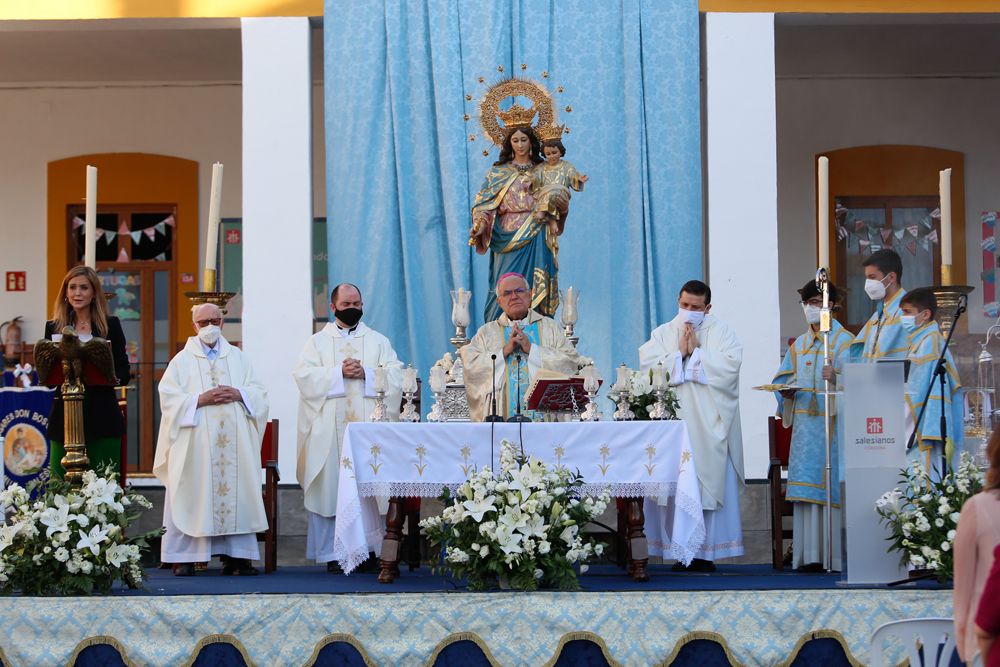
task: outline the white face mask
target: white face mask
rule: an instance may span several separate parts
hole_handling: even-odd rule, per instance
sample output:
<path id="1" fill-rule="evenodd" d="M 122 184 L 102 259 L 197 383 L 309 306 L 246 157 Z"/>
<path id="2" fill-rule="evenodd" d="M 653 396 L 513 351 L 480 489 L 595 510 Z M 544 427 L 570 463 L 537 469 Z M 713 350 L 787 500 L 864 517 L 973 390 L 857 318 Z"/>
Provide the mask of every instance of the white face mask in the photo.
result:
<path id="1" fill-rule="evenodd" d="M 871 279 L 866 279 L 864 290 L 871 300 L 876 301 L 883 299 L 886 294 L 886 287 L 882 281 Z"/>
<path id="2" fill-rule="evenodd" d="M 679 308 L 678 313 L 675 319 L 680 323 L 688 323 L 692 325 L 692 327 L 697 328 L 703 323 L 705 316 L 705 312 L 687 310 L 683 308 Z"/>
<path id="3" fill-rule="evenodd" d="M 911 333 L 916 330 L 917 326 L 916 321 L 916 315 L 908 315 L 900 314 L 900 321 L 903 328 L 907 333 Z"/>
<path id="4" fill-rule="evenodd" d="M 221 335 L 221 328 L 215 325 L 209 325 L 199 329 L 197 333 L 199 340 L 209 347 L 214 347 Z"/>
<path id="5" fill-rule="evenodd" d="M 821 318 L 821 309 L 819 306 L 807 304 L 803 304 L 803 311 L 808 324 L 813 325 L 819 323 Z"/>

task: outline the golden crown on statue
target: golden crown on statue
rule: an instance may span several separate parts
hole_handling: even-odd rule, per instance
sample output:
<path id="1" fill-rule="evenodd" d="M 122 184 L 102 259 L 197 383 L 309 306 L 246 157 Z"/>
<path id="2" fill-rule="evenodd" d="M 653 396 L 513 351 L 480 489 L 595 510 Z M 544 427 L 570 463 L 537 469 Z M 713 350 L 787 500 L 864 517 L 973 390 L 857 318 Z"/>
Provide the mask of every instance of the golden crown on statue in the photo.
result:
<path id="1" fill-rule="evenodd" d="M 532 127 L 541 138 L 543 133 L 551 138 L 559 138 L 567 130 L 563 125 L 556 125 L 556 109 L 552 92 L 540 82 L 520 76 L 508 76 L 501 80 L 489 85 L 477 104 L 478 118 L 484 134 L 493 145 L 501 146 L 509 133 L 516 129 Z M 509 98 L 513 99 L 511 105 L 504 109 L 500 104 Z M 531 104 L 527 106 L 518 102 L 517 98 L 528 99 Z M 486 78 L 480 75 L 477 79 L 479 84 L 486 85 Z M 465 94 L 466 103 L 473 100 L 473 94 Z M 541 79 L 549 79 L 549 73 L 545 71 L 541 73 Z M 470 134 L 469 141 L 475 141 L 478 135 Z M 563 87 L 555 87 L 556 93 L 563 93 Z M 473 120 L 467 112 L 464 117 L 465 121 Z M 496 71 L 504 73 L 504 66 L 499 66 Z M 528 67 L 523 63 L 520 68 L 523 73 Z M 566 107 L 567 113 L 571 107 Z"/>
<path id="2" fill-rule="evenodd" d="M 515 103 L 507 111 L 498 110 L 497 115 L 504 124 L 506 130 L 517 128 L 529 127 L 537 112 L 534 106 L 530 108 L 526 109 L 520 105 Z"/>
<path id="3" fill-rule="evenodd" d="M 549 126 L 536 127 L 536 133 L 542 142 L 560 140 L 566 128 L 564 125 L 549 125 Z"/>

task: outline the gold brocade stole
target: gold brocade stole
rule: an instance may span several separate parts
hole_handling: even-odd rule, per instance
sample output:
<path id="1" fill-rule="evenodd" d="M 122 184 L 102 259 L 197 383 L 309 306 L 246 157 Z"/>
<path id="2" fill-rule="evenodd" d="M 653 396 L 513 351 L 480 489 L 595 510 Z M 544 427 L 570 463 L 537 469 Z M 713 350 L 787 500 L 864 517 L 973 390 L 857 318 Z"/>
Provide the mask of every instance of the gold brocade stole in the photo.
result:
<path id="1" fill-rule="evenodd" d="M 369 420 L 364 413 L 364 394 L 365 380 L 344 378 L 345 396 L 336 400 L 337 442 L 338 448 L 343 439 L 346 428 L 349 423 Z M 364 337 L 353 336 L 347 337 L 337 335 L 333 337 L 335 354 L 334 363 L 339 368 L 347 358 L 358 359 L 364 366 Z"/>
<path id="2" fill-rule="evenodd" d="M 213 530 L 216 535 L 232 534 L 236 533 L 239 459 L 238 434 L 236 426 L 237 410 L 244 410 L 239 401 L 225 404 L 204 407 L 203 424 L 208 433 L 211 474 Z M 204 390 L 220 386 L 233 386 L 228 356 L 209 361 L 206 357 L 197 357 Z"/>

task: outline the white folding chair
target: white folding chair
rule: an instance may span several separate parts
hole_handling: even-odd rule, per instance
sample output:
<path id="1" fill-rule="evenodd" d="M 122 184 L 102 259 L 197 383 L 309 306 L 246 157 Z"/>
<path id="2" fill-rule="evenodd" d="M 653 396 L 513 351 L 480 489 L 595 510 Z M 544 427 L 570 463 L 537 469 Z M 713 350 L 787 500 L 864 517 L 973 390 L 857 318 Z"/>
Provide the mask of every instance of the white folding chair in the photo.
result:
<path id="1" fill-rule="evenodd" d="M 893 636 L 899 640 L 911 667 L 945 667 L 949 665 L 956 646 L 953 620 L 949 618 L 919 618 L 891 622 L 878 627 L 874 632 L 871 639 L 869 658 L 869 667 L 883 667 L 885 663 L 883 654 L 885 642 Z M 901 659 L 897 658 L 893 663 L 897 665 Z M 923 657 L 919 654 L 922 649 Z"/>

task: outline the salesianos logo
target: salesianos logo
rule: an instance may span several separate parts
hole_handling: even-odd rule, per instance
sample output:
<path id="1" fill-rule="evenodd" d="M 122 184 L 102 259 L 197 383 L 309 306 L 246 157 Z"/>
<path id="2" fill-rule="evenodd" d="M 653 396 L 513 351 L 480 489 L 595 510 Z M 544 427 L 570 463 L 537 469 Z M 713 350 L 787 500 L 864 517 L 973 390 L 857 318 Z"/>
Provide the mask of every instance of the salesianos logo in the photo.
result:
<path id="1" fill-rule="evenodd" d="M 866 432 L 870 435 L 877 435 L 883 433 L 883 419 L 880 417 L 868 417 L 866 421 Z"/>

